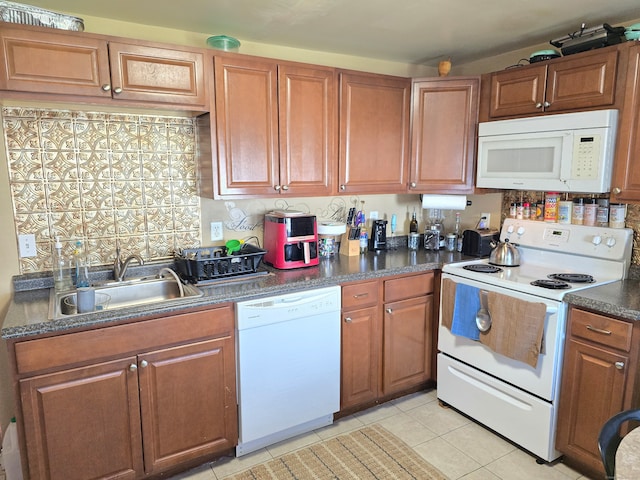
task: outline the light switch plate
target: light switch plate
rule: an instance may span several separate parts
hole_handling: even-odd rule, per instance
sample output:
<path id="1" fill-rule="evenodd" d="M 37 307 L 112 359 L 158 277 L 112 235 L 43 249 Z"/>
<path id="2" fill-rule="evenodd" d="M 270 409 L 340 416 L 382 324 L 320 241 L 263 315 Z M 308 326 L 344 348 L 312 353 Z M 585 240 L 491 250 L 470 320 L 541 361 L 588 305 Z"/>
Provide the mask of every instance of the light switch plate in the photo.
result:
<path id="1" fill-rule="evenodd" d="M 211 222 L 211 241 L 219 241 L 224 239 L 223 227 L 223 223 L 221 222 Z"/>
<path id="2" fill-rule="evenodd" d="M 20 258 L 34 257 L 37 256 L 35 237 L 35 234 L 22 234 L 18 236 L 19 244 L 19 254 Z"/>

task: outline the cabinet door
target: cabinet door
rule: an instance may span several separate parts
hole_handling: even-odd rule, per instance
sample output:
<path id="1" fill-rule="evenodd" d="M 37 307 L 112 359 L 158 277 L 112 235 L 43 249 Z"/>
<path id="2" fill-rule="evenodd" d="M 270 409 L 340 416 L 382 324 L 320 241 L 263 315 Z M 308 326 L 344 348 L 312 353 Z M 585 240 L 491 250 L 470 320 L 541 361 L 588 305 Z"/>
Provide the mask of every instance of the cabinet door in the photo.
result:
<path id="1" fill-rule="evenodd" d="M 0 29 L 0 39 L 2 43 L 0 50 L 0 89 L 7 90 L 53 94 L 62 94 L 111 98 L 110 88 L 109 63 L 107 44 L 105 40 L 85 37 L 74 34 L 67 34 L 51 29 L 43 30 L 3 25 Z"/>
<path id="2" fill-rule="evenodd" d="M 433 318 L 433 294 L 421 297 L 390 303 L 386 303 L 384 307 L 383 334 L 383 361 L 382 392 L 386 395 L 415 386 L 427 381 L 431 374 L 432 345 L 430 340 Z"/>
<path id="3" fill-rule="evenodd" d="M 547 65 L 536 65 L 495 72 L 491 74 L 491 89 L 489 111 L 489 116 L 495 118 L 518 115 L 539 113 L 545 97 L 545 83 L 547 72 Z"/>
<path id="4" fill-rule="evenodd" d="M 618 49 L 609 49 L 605 51 L 596 51 L 584 53 L 577 57 L 571 57 L 550 64 L 548 68 L 547 84 L 544 108 L 546 112 L 556 112 L 613 105 L 617 72 Z"/>
<path id="5" fill-rule="evenodd" d="M 234 340 L 230 335 L 220 338 L 139 355 L 138 359 L 145 469 L 146 473 L 155 473 L 182 462 L 231 448 L 237 443 L 237 418 L 235 384 L 235 353 Z"/>
<path id="6" fill-rule="evenodd" d="M 231 57 L 215 57 L 216 126 L 218 146 L 218 178 L 220 195 L 273 195 L 280 184 L 278 166 L 278 112 L 277 89 L 277 64 L 266 60 Z"/>
<path id="7" fill-rule="evenodd" d="M 640 201 L 640 166 L 637 161 L 640 156 L 640 45 L 633 45 L 629 51 L 629 64 L 627 76 L 625 98 L 618 132 L 619 136 L 612 182 L 612 193 L 616 201 Z"/>
<path id="8" fill-rule="evenodd" d="M 409 148 L 410 102 L 411 79 L 370 74 L 342 73 L 340 77 L 340 94 L 339 187 L 340 193 L 405 193 L 407 189 Z"/>
<path id="9" fill-rule="evenodd" d="M 140 422 L 140 409 L 135 358 L 131 358 L 20 380 L 20 388 L 29 473 L 30 480 L 77 480 L 105 478 L 134 479 L 143 474 Z"/>
<path id="10" fill-rule="evenodd" d="M 563 369 L 563 376 L 558 417 L 557 449 L 604 475 L 597 443 L 597 439 L 602 425 L 613 415 L 623 410 L 623 401 L 625 384 L 627 379 L 628 357 L 603 348 L 595 347 L 570 338 L 567 344 Z"/>
<path id="11" fill-rule="evenodd" d="M 380 335 L 379 330 L 379 307 L 371 307 L 342 313 L 341 380 L 341 409 L 375 400 L 379 394 Z"/>
<path id="12" fill-rule="evenodd" d="M 206 108 L 206 96 L 204 76 L 204 56 L 203 52 L 178 49 L 162 48 L 110 42 L 109 49 L 113 98 L 121 100 L 135 100 L 169 104 L 178 104 Z"/>
<path id="13" fill-rule="evenodd" d="M 479 78 L 427 79 L 413 82 L 412 139 L 410 186 L 409 191 L 426 192 L 472 193 L 474 188 L 474 174 L 478 112 Z"/>
<path id="14" fill-rule="evenodd" d="M 298 196 L 323 195 L 330 195 L 335 193 L 337 138 L 337 78 L 335 69 L 311 66 L 293 65 L 280 65 L 278 69 L 279 81 L 279 112 L 280 192 Z"/>

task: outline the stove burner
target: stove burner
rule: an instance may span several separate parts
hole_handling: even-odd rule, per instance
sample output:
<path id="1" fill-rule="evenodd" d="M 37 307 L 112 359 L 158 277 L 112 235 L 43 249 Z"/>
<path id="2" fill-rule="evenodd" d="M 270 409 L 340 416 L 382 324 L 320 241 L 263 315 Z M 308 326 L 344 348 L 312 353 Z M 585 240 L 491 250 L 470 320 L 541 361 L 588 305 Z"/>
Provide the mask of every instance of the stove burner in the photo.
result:
<path id="1" fill-rule="evenodd" d="M 562 281 L 549 279 L 543 279 L 539 280 L 531 281 L 531 285 L 549 289 L 566 289 L 571 287 L 568 283 Z"/>
<path id="2" fill-rule="evenodd" d="M 590 275 L 585 274 L 563 273 L 552 274 L 548 275 L 548 278 L 561 281 L 573 283 L 592 283 L 596 280 Z"/>
<path id="3" fill-rule="evenodd" d="M 483 264 L 473 264 L 471 265 L 467 265 L 462 268 L 468 270 L 475 272 L 484 273 L 496 273 L 502 271 L 502 269 L 498 267 L 493 265 Z"/>

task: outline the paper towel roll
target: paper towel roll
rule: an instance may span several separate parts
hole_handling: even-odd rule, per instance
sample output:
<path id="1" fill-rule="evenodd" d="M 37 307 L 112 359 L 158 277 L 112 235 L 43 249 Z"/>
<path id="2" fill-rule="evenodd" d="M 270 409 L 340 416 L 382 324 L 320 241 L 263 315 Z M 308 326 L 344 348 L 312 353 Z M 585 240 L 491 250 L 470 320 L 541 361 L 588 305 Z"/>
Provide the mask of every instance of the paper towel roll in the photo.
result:
<path id="1" fill-rule="evenodd" d="M 448 195 L 422 194 L 422 209 L 434 209 L 457 210 L 464 210 L 467 205 L 467 199 L 466 195 Z"/>

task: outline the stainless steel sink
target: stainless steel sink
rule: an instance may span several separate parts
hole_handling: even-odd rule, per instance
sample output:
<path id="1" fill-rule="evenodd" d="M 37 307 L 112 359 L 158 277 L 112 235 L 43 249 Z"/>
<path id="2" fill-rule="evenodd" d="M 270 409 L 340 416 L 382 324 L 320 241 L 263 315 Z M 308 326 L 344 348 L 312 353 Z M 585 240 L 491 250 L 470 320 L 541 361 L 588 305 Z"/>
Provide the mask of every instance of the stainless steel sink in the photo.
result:
<path id="1" fill-rule="evenodd" d="M 147 304 L 165 302 L 185 298 L 201 297 L 204 293 L 193 285 L 182 285 L 183 296 L 179 285 L 173 278 L 162 278 L 152 277 L 123 282 L 115 282 L 95 287 L 96 297 L 96 310 L 111 310 L 137 306 Z M 62 292 L 58 293 L 51 289 L 49 311 L 49 319 L 65 318 L 71 315 L 77 315 L 76 304 L 76 292 Z"/>

